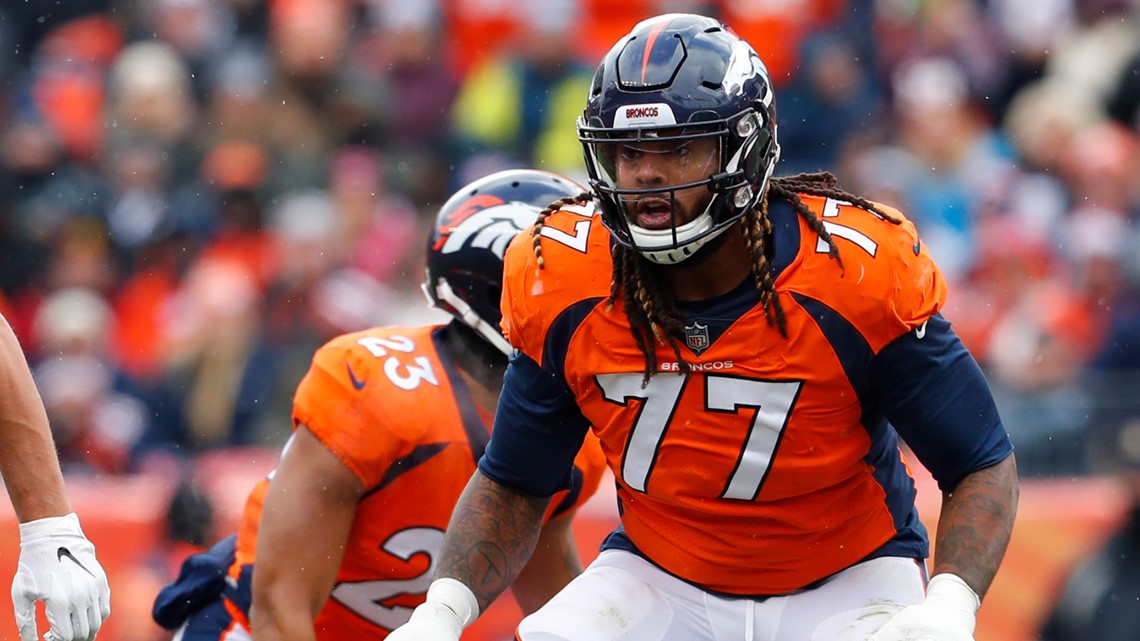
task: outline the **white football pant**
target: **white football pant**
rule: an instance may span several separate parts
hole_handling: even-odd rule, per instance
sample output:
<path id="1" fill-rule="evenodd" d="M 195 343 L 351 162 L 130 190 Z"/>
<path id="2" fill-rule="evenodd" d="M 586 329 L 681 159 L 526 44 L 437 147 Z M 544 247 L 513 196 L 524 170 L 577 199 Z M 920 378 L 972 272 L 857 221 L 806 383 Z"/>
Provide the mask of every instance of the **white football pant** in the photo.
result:
<path id="1" fill-rule="evenodd" d="M 836 574 L 819 587 L 790 595 L 756 600 L 743 598 L 731 599 L 713 595 L 672 576 L 637 555 L 621 550 L 608 550 L 601 553 L 589 567 L 542 608 L 522 621 L 517 632 L 522 641 L 862 641 L 904 607 L 924 600 L 926 573 L 924 566 L 912 559 L 887 557 L 870 560 Z"/>

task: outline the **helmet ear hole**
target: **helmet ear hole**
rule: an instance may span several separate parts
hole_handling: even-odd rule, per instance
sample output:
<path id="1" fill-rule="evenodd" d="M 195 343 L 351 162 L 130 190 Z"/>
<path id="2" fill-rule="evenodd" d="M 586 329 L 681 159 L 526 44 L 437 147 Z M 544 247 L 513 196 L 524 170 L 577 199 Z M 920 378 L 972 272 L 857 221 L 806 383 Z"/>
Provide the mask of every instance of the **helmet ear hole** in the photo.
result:
<path id="1" fill-rule="evenodd" d="M 746 207 L 752 198 L 751 187 L 741 187 L 734 192 L 733 199 L 734 205 L 738 207 Z"/>
<path id="2" fill-rule="evenodd" d="M 502 296 L 502 287 L 501 286 L 490 286 L 485 289 L 485 304 L 490 308 L 499 309 Z M 500 314 L 496 320 L 502 319 Z"/>

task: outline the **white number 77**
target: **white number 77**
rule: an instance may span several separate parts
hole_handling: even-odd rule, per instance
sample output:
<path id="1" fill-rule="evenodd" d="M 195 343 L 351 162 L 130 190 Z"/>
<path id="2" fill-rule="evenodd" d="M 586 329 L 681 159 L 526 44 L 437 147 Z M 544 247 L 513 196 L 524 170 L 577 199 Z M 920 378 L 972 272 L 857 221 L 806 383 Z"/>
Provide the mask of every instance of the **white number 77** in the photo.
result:
<path id="1" fill-rule="evenodd" d="M 828 198 L 825 203 L 821 221 L 825 229 L 834 237 L 843 238 L 855 244 L 874 257 L 877 251 L 877 243 L 861 232 L 853 228 L 828 221 L 827 218 L 838 217 L 840 205 L 853 205 L 846 202 Z M 821 237 L 817 242 L 816 253 L 829 253 L 829 246 Z M 868 211 L 872 216 L 876 214 Z"/>
<path id="2" fill-rule="evenodd" d="M 699 377 L 705 381 L 705 411 L 737 413 L 743 408 L 752 409 L 755 413 L 741 451 L 719 498 L 746 500 L 755 499 L 767 474 L 803 381 L 769 381 L 713 375 Z M 652 377 L 646 387 L 642 388 L 643 375 L 630 373 L 598 375 L 597 380 L 606 400 L 626 407 L 632 399 L 642 400 L 642 404 L 630 433 L 622 465 L 622 479 L 633 489 L 644 493 L 658 452 L 686 385 L 693 377 L 662 375 Z"/>
<path id="3" fill-rule="evenodd" d="M 562 210 L 585 218 L 575 222 L 573 235 L 556 228 L 545 226 L 541 229 L 541 235 L 583 253 L 586 253 L 590 229 L 595 212 L 592 202 L 584 204 L 575 204 L 563 206 Z"/>

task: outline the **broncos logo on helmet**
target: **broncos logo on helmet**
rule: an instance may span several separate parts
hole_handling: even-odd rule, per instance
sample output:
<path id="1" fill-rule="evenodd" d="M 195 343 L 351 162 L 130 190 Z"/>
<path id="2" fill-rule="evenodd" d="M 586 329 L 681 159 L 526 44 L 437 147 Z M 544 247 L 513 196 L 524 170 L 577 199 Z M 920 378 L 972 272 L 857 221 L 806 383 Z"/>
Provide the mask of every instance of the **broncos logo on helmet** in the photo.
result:
<path id="1" fill-rule="evenodd" d="M 449 254 L 469 248 L 489 250 L 502 260 L 507 247 L 512 239 L 535 220 L 536 211 L 534 206 L 524 202 L 505 202 L 493 195 L 478 195 L 469 200 L 446 221 L 438 222 L 448 227 L 436 229 L 439 236 L 434 243 L 439 252 Z"/>
<path id="2" fill-rule="evenodd" d="M 427 277 L 423 289 L 431 305 L 445 311 L 474 329 L 506 355 L 512 350 L 499 329 L 504 254 L 511 240 L 534 222 L 539 212 L 553 202 L 567 196 L 576 197 L 587 189 L 565 177 L 542 170 L 517 169 L 497 172 L 469 184 L 458 190 L 439 210 L 428 244 L 426 262 Z"/>

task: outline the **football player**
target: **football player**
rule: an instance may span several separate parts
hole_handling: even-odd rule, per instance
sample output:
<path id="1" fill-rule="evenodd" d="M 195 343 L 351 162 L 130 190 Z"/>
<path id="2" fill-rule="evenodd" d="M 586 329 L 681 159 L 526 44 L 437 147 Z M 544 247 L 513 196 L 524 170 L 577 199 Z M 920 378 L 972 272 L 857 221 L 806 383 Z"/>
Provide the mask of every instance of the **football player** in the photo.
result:
<path id="1" fill-rule="evenodd" d="M 617 483 L 621 523 L 583 574 L 519 626 L 520 641 L 577 640 L 970 640 L 978 607 L 1007 547 L 1017 504 L 1017 480 L 1012 448 L 980 369 L 940 313 L 947 286 L 912 225 L 898 210 L 841 191 L 829 173 L 771 177 L 779 155 L 772 88 L 766 69 L 752 48 L 715 19 L 672 13 L 641 22 L 602 59 L 578 125 L 594 197 L 543 214 L 507 251 L 502 325 L 516 352 L 507 371 L 491 443 L 452 518 L 428 600 L 389 640 L 450 641 L 515 577 L 528 560 L 552 491 L 562 486 L 562 471 L 591 430 L 599 439 Z M 902 437 L 945 492 L 929 582 L 928 537 L 914 505 L 915 485 L 899 444 Z"/>
<path id="2" fill-rule="evenodd" d="M 256 639 L 382 639 L 425 600 L 451 510 L 472 475 L 488 441 L 509 348 L 498 329 L 504 251 L 513 237 L 553 201 L 572 202 L 584 188 L 561 176 L 538 170 L 510 170 L 496 173 L 463 187 L 441 207 L 428 243 L 425 291 L 431 303 L 455 317 L 445 325 L 418 327 L 379 327 L 338 337 L 319 349 L 296 393 L 293 413 L 295 430 L 275 471 L 251 492 L 238 533 L 185 563 L 180 578 L 161 592 L 155 603 L 155 620 L 169 629 L 179 628 L 182 641 Z M 514 594 L 524 612 L 532 612 L 582 570 L 568 525 L 576 508 L 596 490 L 605 466 L 595 443 L 561 471 L 562 485 L 553 493 L 538 542 L 540 551 L 514 583 Z"/>
<path id="3" fill-rule="evenodd" d="M 37 641 L 36 601 L 42 601 L 49 628 L 44 638 L 55 641 L 92 641 L 110 612 L 110 590 L 105 572 L 96 558 L 94 547 L 82 531 L 78 517 L 71 509 L 45 409 L 18 339 L 5 317 L 0 316 L 0 470 L 19 523 L 20 553 L 11 592 L 20 641 Z"/>

